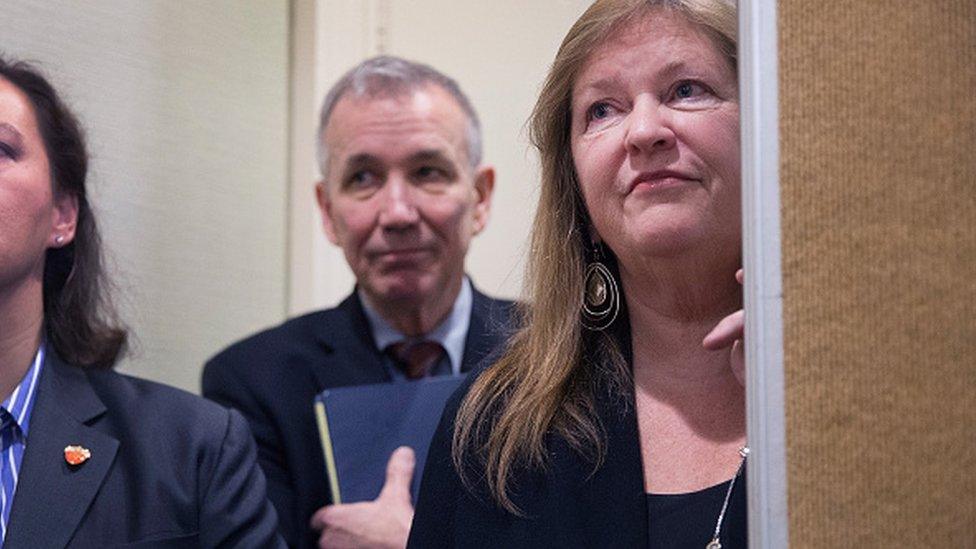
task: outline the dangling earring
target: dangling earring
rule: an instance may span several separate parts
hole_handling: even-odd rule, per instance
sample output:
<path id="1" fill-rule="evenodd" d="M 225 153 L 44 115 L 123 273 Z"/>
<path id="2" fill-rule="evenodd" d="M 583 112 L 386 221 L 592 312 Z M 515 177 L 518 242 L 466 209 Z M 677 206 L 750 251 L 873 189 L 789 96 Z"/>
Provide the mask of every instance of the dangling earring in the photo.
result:
<path id="1" fill-rule="evenodd" d="M 620 294 L 617 282 L 609 269 L 603 262 L 602 244 L 594 244 L 592 260 L 587 264 L 584 275 L 583 294 L 583 304 L 581 314 L 581 322 L 584 328 L 593 331 L 602 331 L 611 325 L 616 319 L 620 309 Z"/>

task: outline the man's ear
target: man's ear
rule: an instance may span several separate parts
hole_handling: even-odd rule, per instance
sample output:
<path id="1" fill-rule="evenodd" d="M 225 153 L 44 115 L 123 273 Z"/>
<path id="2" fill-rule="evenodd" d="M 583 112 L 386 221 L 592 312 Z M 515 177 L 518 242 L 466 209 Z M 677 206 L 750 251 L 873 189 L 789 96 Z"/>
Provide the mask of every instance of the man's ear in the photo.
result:
<path id="1" fill-rule="evenodd" d="M 474 234 L 477 235 L 484 229 L 490 216 L 491 202 L 494 188 L 495 178 L 495 172 L 493 166 L 483 165 L 477 168 L 475 172 L 474 185 L 476 196 L 476 201 L 474 207 Z"/>
<path id="2" fill-rule="evenodd" d="M 322 225 L 325 233 L 329 241 L 335 245 L 339 245 L 334 223 L 332 217 L 332 203 L 328 193 L 327 182 L 323 179 L 318 182 L 315 187 L 316 196 L 319 207 L 322 220 Z"/>
<path id="3" fill-rule="evenodd" d="M 54 199 L 54 206 L 52 222 L 52 231 L 50 237 L 50 242 L 52 247 L 62 247 L 72 242 L 75 236 L 77 226 L 79 207 L 78 196 L 72 193 L 56 193 Z"/>

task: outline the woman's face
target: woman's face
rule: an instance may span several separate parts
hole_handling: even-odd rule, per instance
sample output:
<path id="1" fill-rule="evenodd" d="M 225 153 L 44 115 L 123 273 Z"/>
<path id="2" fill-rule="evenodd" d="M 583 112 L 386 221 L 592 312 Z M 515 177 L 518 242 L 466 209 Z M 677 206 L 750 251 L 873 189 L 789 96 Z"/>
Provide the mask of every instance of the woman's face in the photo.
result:
<path id="1" fill-rule="evenodd" d="M 61 245 L 67 244 L 73 238 L 77 207 L 74 199 L 54 199 L 48 159 L 31 104 L 22 91 L 5 79 L 0 78 L 0 297 L 5 297 L 7 290 L 33 276 L 39 281 L 43 273 L 44 257 L 47 248 L 57 245 L 56 238 L 61 235 Z"/>
<path id="2" fill-rule="evenodd" d="M 739 121 L 736 74 L 706 34 L 680 16 L 666 11 L 657 11 L 625 27 L 592 53 L 575 82 L 572 93 L 572 152 L 582 193 L 597 235 L 614 251 L 624 268 L 635 258 L 662 258 L 694 251 L 727 253 L 740 247 L 740 196 Z"/>

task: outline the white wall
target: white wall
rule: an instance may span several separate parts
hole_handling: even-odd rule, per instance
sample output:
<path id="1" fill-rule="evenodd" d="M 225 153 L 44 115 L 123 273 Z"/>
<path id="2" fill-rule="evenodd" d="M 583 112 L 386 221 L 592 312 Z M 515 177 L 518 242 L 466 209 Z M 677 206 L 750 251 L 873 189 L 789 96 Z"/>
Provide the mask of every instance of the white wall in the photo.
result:
<path id="1" fill-rule="evenodd" d="M 133 355 L 120 366 L 125 371 L 198 391 L 200 365 L 210 354 L 241 335 L 283 318 L 286 311 L 287 136 L 289 12 L 288 2 L 239 2 L 231 0 L 107 0 L 91 1 L 4 0 L 0 20 L 0 50 L 9 56 L 37 61 L 83 120 L 93 159 L 90 186 L 118 290 L 119 306 L 135 337 Z"/>
<path id="2" fill-rule="evenodd" d="M 520 294 L 523 251 L 536 200 L 536 162 L 523 128 L 558 43 L 590 0 L 307 0 L 244 2 L 229 0 L 4 0 L 0 22 L 0 52 L 38 61 L 81 117 L 89 133 L 93 162 L 90 184 L 111 261 L 122 312 L 135 336 L 134 354 L 121 365 L 122 370 L 198 391 L 201 362 L 230 342 L 294 314 L 335 303 L 351 290 L 352 278 L 341 254 L 323 238 L 313 196 L 315 180 L 314 136 L 319 104 L 329 86 L 349 67 L 372 54 L 393 53 L 426 62 L 455 77 L 470 96 L 485 126 L 485 159 L 496 166 L 498 176 L 492 218 L 486 231 L 474 241 L 467 268 L 482 290 L 511 298 Z"/>
<path id="3" fill-rule="evenodd" d="M 537 176 L 535 155 L 525 137 L 524 126 L 548 67 L 563 36 L 574 21 L 591 2 L 587 0 L 296 0 L 296 43 L 301 44 L 292 74 L 312 85 L 294 98 L 292 115 L 295 147 L 305 152 L 295 152 L 292 185 L 290 312 L 298 312 L 333 304 L 348 293 L 354 281 L 340 252 L 323 237 L 313 197 L 313 185 L 319 175 L 314 163 L 314 126 L 322 97 L 333 82 L 354 64 L 377 53 L 390 53 L 425 62 L 457 79 L 478 110 L 485 133 L 485 160 L 496 165 L 497 177 L 492 217 L 487 230 L 474 241 L 466 267 L 482 291 L 512 298 L 520 294 L 522 278 L 522 257 L 536 201 Z"/>

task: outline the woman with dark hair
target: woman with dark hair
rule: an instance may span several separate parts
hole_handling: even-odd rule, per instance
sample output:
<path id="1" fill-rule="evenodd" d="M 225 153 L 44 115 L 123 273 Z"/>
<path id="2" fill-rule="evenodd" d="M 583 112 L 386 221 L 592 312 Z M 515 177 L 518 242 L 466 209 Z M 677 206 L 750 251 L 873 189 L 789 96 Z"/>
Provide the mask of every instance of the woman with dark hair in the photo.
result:
<path id="1" fill-rule="evenodd" d="M 284 544 L 277 538 L 275 513 L 266 499 L 264 479 L 256 465 L 254 445 L 244 419 L 237 414 L 176 389 L 115 373 L 112 368 L 125 348 L 126 332 L 116 321 L 106 294 L 99 235 L 86 192 L 87 158 L 81 127 L 50 85 L 31 65 L 0 59 L 0 400 L 0 539 L 5 547 L 78 547 L 139 546 L 272 547 Z"/>
<path id="2" fill-rule="evenodd" d="M 542 184 L 528 259 L 528 306 L 520 329 L 505 352 L 449 406 L 431 446 L 410 539 L 412 547 L 746 547 L 745 483 L 740 479 L 745 459 L 745 404 L 743 382 L 741 288 L 736 279 L 741 262 L 739 126 L 736 62 L 736 10 L 734 0 L 597 0 L 573 25 L 556 55 L 531 120 L 531 137 L 541 156 Z"/>

